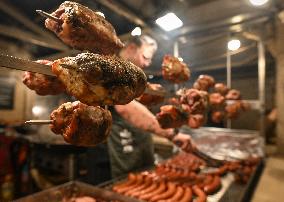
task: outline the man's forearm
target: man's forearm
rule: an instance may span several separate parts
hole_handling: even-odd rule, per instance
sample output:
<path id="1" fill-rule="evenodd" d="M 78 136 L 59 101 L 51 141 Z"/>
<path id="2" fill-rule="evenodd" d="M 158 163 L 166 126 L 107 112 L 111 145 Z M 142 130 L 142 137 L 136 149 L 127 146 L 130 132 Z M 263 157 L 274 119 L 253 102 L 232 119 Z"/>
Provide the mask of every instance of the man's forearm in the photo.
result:
<path id="1" fill-rule="evenodd" d="M 146 131 L 151 132 L 163 137 L 170 138 L 175 134 L 173 129 L 162 129 L 159 124 L 156 118 L 145 106 L 140 103 L 136 101 L 133 101 L 128 104 L 124 105 L 116 105 L 115 108 L 116 110 L 123 118 L 136 127 Z"/>

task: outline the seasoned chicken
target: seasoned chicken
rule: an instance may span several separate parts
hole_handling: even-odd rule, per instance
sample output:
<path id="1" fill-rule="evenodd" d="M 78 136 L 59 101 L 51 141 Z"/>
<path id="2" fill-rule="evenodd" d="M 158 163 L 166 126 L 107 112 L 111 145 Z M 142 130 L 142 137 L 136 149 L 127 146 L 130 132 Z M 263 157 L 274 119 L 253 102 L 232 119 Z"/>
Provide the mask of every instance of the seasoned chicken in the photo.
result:
<path id="1" fill-rule="evenodd" d="M 72 144 L 80 146 L 94 146 L 100 143 L 105 141 L 108 136 L 109 135 L 112 123 L 112 117 L 110 111 L 104 109 L 100 107 L 88 106 L 78 101 L 72 103 L 70 102 L 65 103 L 51 113 L 50 118 L 53 122 L 50 126 L 51 130 L 56 134 L 62 135 L 65 141 Z"/>
<path id="2" fill-rule="evenodd" d="M 225 84 L 221 83 L 216 83 L 214 86 L 214 91 L 218 93 L 219 93 L 224 96 L 225 95 L 226 95 L 229 90 L 229 89 Z"/>
<path id="3" fill-rule="evenodd" d="M 173 56 L 167 55 L 165 55 L 163 59 L 162 68 L 162 74 L 164 79 L 170 81 L 174 83 L 181 83 L 187 81 L 190 77 L 190 71 L 188 67 L 185 63 L 181 61 L 177 58 Z"/>
<path id="4" fill-rule="evenodd" d="M 225 98 L 228 100 L 240 100 L 241 99 L 241 95 L 240 91 L 239 91 L 235 89 L 233 89 L 229 90 L 230 91 L 226 94 Z"/>
<path id="5" fill-rule="evenodd" d="M 52 19 L 46 19 L 45 24 L 46 28 L 52 31 L 65 43 L 73 48 L 80 50 L 88 50 L 95 53 L 104 54 L 114 54 L 118 52 L 123 46 L 123 44 L 117 36 L 115 31 L 113 27 L 105 18 L 88 8 L 77 3 L 69 1 L 65 1 L 65 2 L 61 4 L 57 10 L 51 14 L 53 16 L 62 20 L 58 22 Z"/>
<path id="6" fill-rule="evenodd" d="M 196 81 L 193 85 L 193 88 L 198 90 L 207 91 L 209 90 L 209 88 L 214 86 L 215 82 L 214 78 L 212 76 L 206 75 L 200 75 Z"/>
<path id="7" fill-rule="evenodd" d="M 22 79 L 22 81 L 29 89 L 33 90 L 39 95 L 54 95 L 59 94 L 65 92 L 65 87 L 62 83 L 57 77 L 45 75 L 38 73 L 28 72 L 24 72 Z M 44 60 L 37 60 L 36 62 L 41 64 L 50 65 L 52 64 L 52 61 Z"/>
<path id="8" fill-rule="evenodd" d="M 75 97 L 83 103 L 94 106 L 123 104 L 127 104 L 135 98 L 139 96 L 144 92 L 146 85 L 146 76 L 141 69 L 133 64 L 115 56 L 105 56 L 89 53 L 82 53 L 74 57 L 68 57 L 53 61 L 52 70 L 66 87 L 67 92 Z"/>
<path id="9" fill-rule="evenodd" d="M 147 84 L 146 89 L 144 93 L 141 96 L 136 99 L 137 100 L 141 103 L 148 106 L 153 105 L 159 104 L 160 103 L 164 101 L 165 97 L 166 91 L 160 84 L 148 83 Z"/>

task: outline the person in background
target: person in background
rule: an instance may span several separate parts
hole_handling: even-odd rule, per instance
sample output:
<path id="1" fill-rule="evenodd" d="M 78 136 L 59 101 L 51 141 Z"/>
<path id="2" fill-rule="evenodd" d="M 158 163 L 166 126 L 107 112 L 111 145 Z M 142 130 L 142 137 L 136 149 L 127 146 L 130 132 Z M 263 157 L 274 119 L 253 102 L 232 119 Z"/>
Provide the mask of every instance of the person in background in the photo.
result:
<path id="1" fill-rule="evenodd" d="M 129 172 L 142 168 L 153 166 L 154 160 L 152 139 L 150 133 L 152 133 L 167 138 L 172 141 L 185 151 L 190 151 L 192 147 L 189 135 L 181 133 L 176 133 L 174 129 L 162 129 L 155 117 L 146 107 L 137 101 L 134 100 L 126 105 L 116 105 L 110 108 L 113 118 L 112 130 L 107 142 L 107 143 L 111 166 L 111 173 L 114 178 L 128 173 Z M 133 37 L 127 41 L 124 48 L 120 52 L 118 56 L 133 63 L 137 66 L 144 70 L 146 68 L 150 65 L 153 57 L 157 49 L 157 44 L 155 40 L 149 36 L 145 35 Z"/>

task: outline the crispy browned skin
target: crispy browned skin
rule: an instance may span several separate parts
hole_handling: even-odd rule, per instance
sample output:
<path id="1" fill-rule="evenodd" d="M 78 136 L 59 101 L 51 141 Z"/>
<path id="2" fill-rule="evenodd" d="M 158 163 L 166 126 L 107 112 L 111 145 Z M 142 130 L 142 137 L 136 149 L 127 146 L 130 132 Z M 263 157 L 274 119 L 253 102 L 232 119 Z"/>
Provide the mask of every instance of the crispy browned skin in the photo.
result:
<path id="1" fill-rule="evenodd" d="M 213 87 L 215 83 L 215 81 L 213 77 L 208 75 L 200 75 L 194 84 L 193 87 L 194 88 L 199 90 L 208 91 L 210 87 Z"/>
<path id="2" fill-rule="evenodd" d="M 42 75 L 44 74 L 30 72 L 26 72 L 23 74 L 22 81 L 29 89 L 33 90 L 39 95 L 54 95 L 59 94 L 66 91 L 64 86 L 58 78 L 54 76 Z M 50 65 L 52 64 L 52 61 L 44 60 L 37 60 L 36 62 L 41 64 Z"/>
<path id="3" fill-rule="evenodd" d="M 148 83 L 147 84 L 146 88 L 150 90 L 151 91 L 149 94 L 148 92 L 144 92 L 141 96 L 136 99 L 137 100 L 141 103 L 148 106 L 153 105 L 154 105 L 158 104 L 164 101 L 165 97 L 165 96 L 161 94 L 165 94 L 165 90 L 160 84 Z M 152 91 L 153 93 L 154 94 L 151 94 Z M 155 93 L 156 91 L 157 93 L 156 95 Z"/>
<path id="4" fill-rule="evenodd" d="M 176 106 L 172 105 L 165 105 L 160 108 L 161 112 L 160 111 L 157 115 L 156 113 L 156 117 L 159 123 L 162 128 L 176 128 L 180 127 L 187 122 L 187 114 L 182 111 L 181 109 Z"/>
<path id="5" fill-rule="evenodd" d="M 214 91 L 218 93 L 219 93 L 224 96 L 225 95 L 226 95 L 229 90 L 227 86 L 223 83 L 216 83 L 214 86 Z"/>
<path id="6" fill-rule="evenodd" d="M 123 44 L 117 36 L 115 31 L 112 25 L 100 15 L 88 8 L 77 3 L 69 1 L 65 1 L 65 2 L 61 4 L 57 10 L 50 15 L 52 15 L 62 20 L 62 23 L 59 23 L 51 19 L 46 19 L 45 24 L 47 28 L 55 33 L 63 42 L 72 47 L 79 50 L 88 50 L 96 53 L 107 54 L 114 54 L 118 52 L 123 46 Z"/>
<path id="7" fill-rule="evenodd" d="M 67 92 L 75 97 L 82 102 L 86 104 L 95 106 L 100 105 L 106 105 L 127 104 L 135 98 L 139 96 L 144 92 L 146 85 L 146 76 L 141 69 L 133 64 L 115 56 L 105 56 L 89 53 L 82 53 L 74 57 L 68 57 L 53 61 L 52 70 L 64 84 Z M 60 64 L 68 65 L 69 67 L 64 67 Z"/>
<path id="8" fill-rule="evenodd" d="M 190 71 L 187 65 L 183 62 L 182 62 L 177 58 L 173 56 L 167 55 L 165 55 L 163 59 L 162 68 L 162 74 L 164 79 L 170 81 L 174 83 L 181 83 L 187 81 L 190 77 Z"/>
<path id="9" fill-rule="evenodd" d="M 65 141 L 72 144 L 80 146 L 94 146 L 100 143 L 105 141 L 108 136 L 110 132 L 112 121 L 112 117 L 110 112 L 100 107 L 95 107 L 86 105 L 77 101 L 72 103 L 70 102 L 65 103 L 51 113 L 50 117 L 53 122 L 50 126 L 52 131 L 56 134 L 60 134 L 63 135 Z"/>
<path id="10" fill-rule="evenodd" d="M 241 95 L 240 91 L 239 91 L 235 89 L 233 89 L 229 90 L 229 91 L 226 95 L 226 99 L 229 100 L 240 100 L 241 99 Z"/>

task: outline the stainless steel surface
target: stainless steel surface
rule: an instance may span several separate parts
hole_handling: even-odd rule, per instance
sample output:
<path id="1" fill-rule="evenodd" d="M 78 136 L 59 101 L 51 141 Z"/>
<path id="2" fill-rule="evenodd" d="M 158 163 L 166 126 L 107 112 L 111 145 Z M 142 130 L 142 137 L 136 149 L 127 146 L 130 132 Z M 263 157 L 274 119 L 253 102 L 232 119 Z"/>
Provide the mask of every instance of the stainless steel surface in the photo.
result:
<path id="1" fill-rule="evenodd" d="M 28 120 L 30 121 L 25 121 L 25 124 L 36 125 L 50 124 L 54 122 L 51 120 Z"/>
<path id="2" fill-rule="evenodd" d="M 9 56 L 0 54 L 0 67 L 2 67 L 20 70 L 23 71 L 27 71 L 39 73 L 47 75 L 55 76 L 52 72 L 50 66 L 41 64 L 26 60 L 17 58 L 13 56 Z"/>

